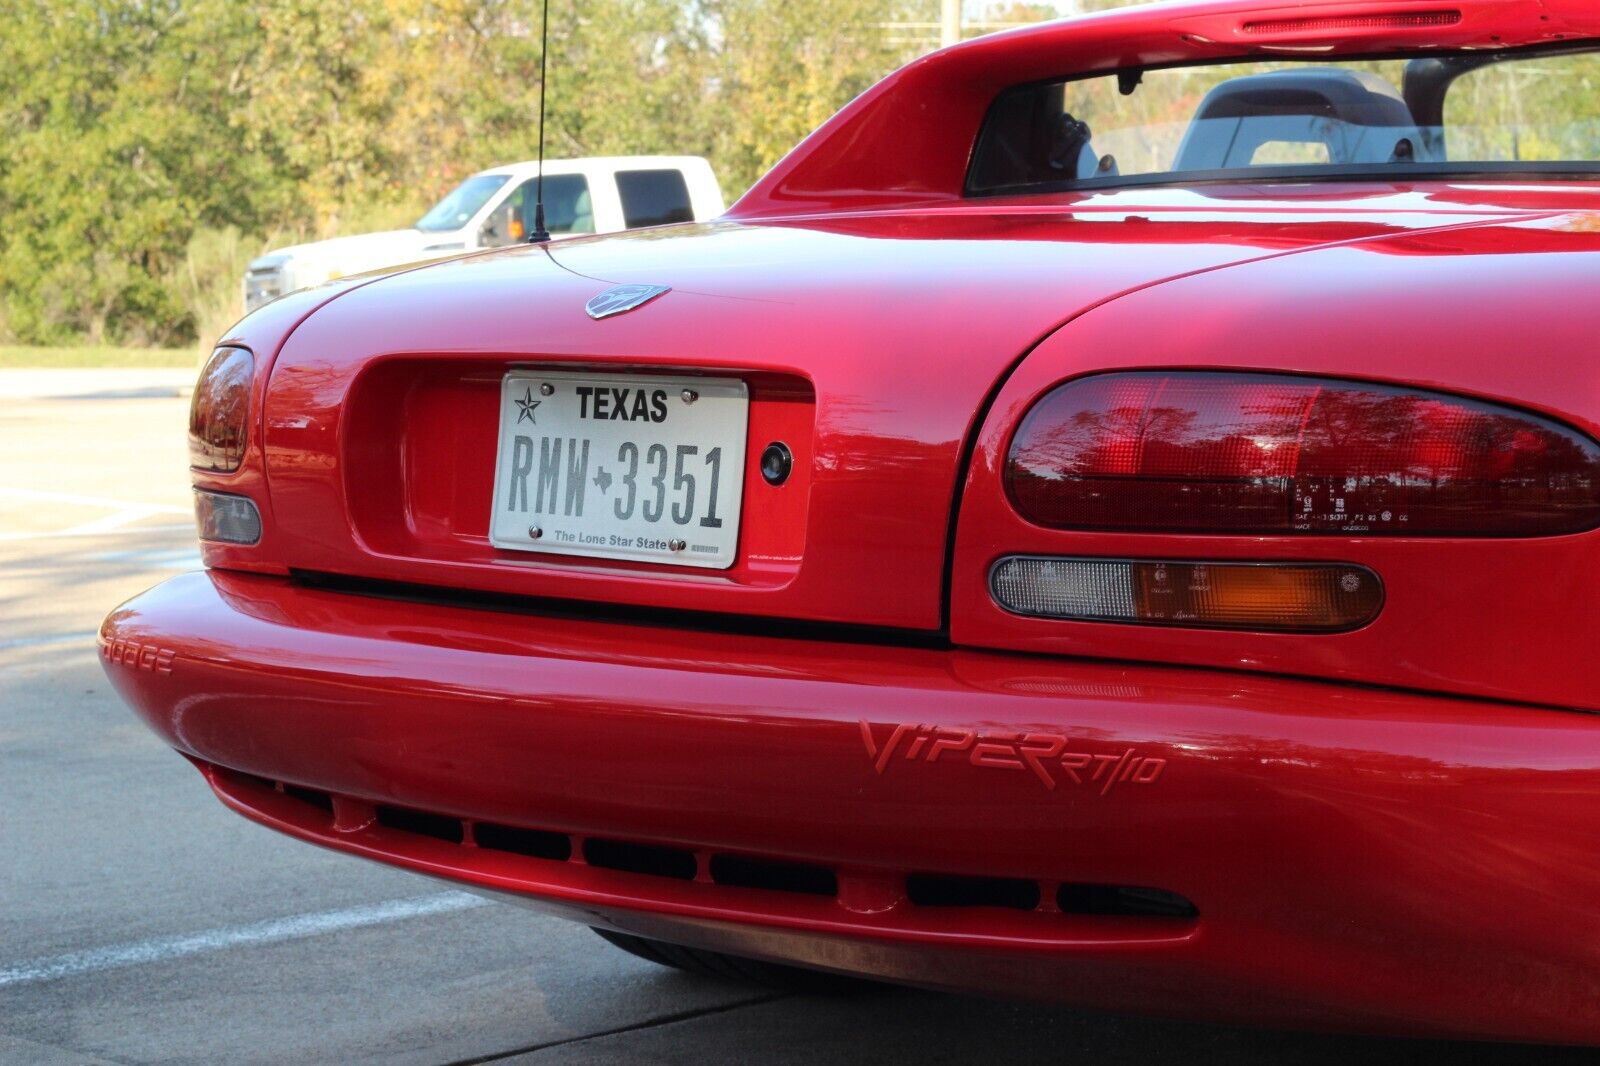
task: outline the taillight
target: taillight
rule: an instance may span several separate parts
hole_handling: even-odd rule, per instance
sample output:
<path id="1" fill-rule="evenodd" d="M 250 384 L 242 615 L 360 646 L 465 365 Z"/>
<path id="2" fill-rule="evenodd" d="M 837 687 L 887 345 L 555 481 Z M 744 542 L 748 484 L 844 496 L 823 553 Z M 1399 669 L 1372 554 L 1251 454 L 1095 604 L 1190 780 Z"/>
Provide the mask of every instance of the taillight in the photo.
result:
<path id="1" fill-rule="evenodd" d="M 230 473 L 239 469 L 246 446 L 253 364 L 252 353 L 240 348 L 220 347 L 213 352 L 201 372 L 192 397 L 189 427 L 189 449 L 191 466 L 204 471 Z"/>
<path id="2" fill-rule="evenodd" d="M 1051 528 L 1159 532 L 1429 536 L 1536 536 L 1580 532 L 1600 525 L 1600 443 L 1568 427 L 1533 414 L 1460 397 L 1387 386 L 1270 374 L 1122 372 L 1079 378 L 1048 393 L 1026 415 L 1013 440 L 1005 471 L 1006 490 L 1021 516 Z"/>

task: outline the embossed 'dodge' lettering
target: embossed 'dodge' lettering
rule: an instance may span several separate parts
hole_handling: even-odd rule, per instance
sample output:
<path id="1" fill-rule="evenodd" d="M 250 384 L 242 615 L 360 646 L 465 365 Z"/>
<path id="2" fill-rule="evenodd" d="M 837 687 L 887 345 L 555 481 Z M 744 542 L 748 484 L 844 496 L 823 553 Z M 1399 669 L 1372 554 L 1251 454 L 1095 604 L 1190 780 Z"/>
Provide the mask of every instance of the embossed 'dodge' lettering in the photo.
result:
<path id="1" fill-rule="evenodd" d="M 175 650 L 150 644 L 119 639 L 101 643 L 101 655 L 108 662 L 135 669 L 164 674 L 171 674 L 177 655 Z"/>

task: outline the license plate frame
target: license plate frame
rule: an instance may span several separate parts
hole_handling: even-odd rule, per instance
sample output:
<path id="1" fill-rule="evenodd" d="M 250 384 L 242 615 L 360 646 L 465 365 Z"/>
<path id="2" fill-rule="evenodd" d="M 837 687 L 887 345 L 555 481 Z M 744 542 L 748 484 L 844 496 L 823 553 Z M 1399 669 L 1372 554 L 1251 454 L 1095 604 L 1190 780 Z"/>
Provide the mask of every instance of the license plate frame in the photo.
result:
<path id="1" fill-rule="evenodd" d="M 498 425 L 488 539 L 497 548 L 513 551 L 724 570 L 736 565 L 744 492 L 750 392 L 742 379 L 688 374 L 620 373 L 513 368 L 503 375 L 499 392 Z"/>

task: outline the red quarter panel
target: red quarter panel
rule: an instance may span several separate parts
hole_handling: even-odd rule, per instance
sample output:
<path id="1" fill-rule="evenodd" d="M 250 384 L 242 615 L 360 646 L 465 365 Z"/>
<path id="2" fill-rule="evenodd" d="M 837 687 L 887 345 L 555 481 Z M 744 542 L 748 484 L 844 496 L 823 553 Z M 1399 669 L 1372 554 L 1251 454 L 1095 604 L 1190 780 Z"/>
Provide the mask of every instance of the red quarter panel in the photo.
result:
<path id="1" fill-rule="evenodd" d="M 1600 709 L 1600 612 L 1591 577 L 1600 567 L 1600 531 L 1533 539 L 1211 535 L 1052 531 L 1027 523 L 1007 503 L 999 477 L 1014 428 L 1036 399 L 1065 379 L 1091 372 L 1135 368 L 1289 370 L 1337 378 L 1396 382 L 1528 408 L 1600 437 L 1600 379 L 1592 352 L 1600 318 L 1592 301 L 1574 299 L 1573 280 L 1600 272 L 1600 234 L 1586 215 L 1411 235 L 1292 256 L 1173 282 L 1090 312 L 1038 347 L 1003 387 L 980 435 L 960 517 L 953 577 L 952 636 L 959 643 L 1030 651 L 1219 666 L 1317 676 L 1567 706 Z M 1378 572 L 1386 588 L 1385 606 L 1375 622 L 1352 633 L 1309 635 L 1206 631 L 1022 618 L 996 607 L 985 582 L 994 559 L 1015 552 L 1123 558 L 1335 561 L 1362 564 Z"/>

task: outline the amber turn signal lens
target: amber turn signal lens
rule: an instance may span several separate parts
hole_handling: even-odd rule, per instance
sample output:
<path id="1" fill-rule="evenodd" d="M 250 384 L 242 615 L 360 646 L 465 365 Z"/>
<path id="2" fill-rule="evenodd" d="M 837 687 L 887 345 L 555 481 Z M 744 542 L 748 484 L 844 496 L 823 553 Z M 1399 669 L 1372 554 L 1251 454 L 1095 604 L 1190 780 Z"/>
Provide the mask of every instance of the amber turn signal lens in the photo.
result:
<path id="1" fill-rule="evenodd" d="M 1376 574 L 1363 566 L 1332 564 L 1143 561 L 1015 556 L 999 560 L 990 573 L 991 592 L 996 602 L 1012 613 L 1045 618 L 1203 628 L 1243 629 L 1286 632 L 1334 632 L 1358 628 L 1375 618 L 1383 603 L 1383 588 Z"/>
<path id="2" fill-rule="evenodd" d="M 201 372 L 192 397 L 189 428 L 189 447 L 191 466 L 196 469 L 219 473 L 231 473 L 239 468 L 245 452 L 253 370 L 253 356 L 242 348 L 220 347 L 213 352 Z"/>

